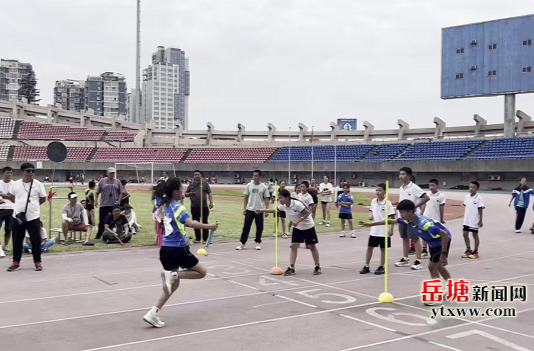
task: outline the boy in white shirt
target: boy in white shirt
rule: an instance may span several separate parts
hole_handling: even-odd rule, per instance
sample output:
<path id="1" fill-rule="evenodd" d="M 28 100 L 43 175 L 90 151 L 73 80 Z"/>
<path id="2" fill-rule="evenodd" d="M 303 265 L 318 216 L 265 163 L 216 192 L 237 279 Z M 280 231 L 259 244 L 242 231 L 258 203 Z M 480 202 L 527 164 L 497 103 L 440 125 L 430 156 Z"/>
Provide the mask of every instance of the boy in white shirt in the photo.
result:
<path id="1" fill-rule="evenodd" d="M 416 209 L 422 207 L 430 198 L 419 186 L 412 182 L 412 170 L 408 167 L 402 167 L 399 172 L 399 179 L 402 184 L 399 192 L 399 204 L 402 200 L 409 200 L 416 204 Z M 395 266 L 400 267 L 406 267 L 410 266 L 409 257 L 408 259 L 410 244 L 410 238 L 415 242 L 416 259 L 411 268 L 415 270 L 419 270 L 423 268 L 421 260 L 422 258 L 422 245 L 416 232 L 408 230 L 408 226 L 404 223 L 399 223 L 399 234 L 403 241 L 403 257 L 399 261 L 395 263 Z M 397 205 L 398 203 L 394 203 L 393 205 Z"/>
<path id="2" fill-rule="evenodd" d="M 318 239 L 315 229 L 315 225 L 309 207 L 301 201 L 292 199 L 289 192 L 285 189 L 280 190 L 280 204 L 277 209 L 280 211 L 285 211 L 287 215 L 290 219 L 294 226 L 292 236 L 292 240 L 290 256 L 290 265 L 284 273 L 284 275 L 295 275 L 295 265 L 300 243 L 305 242 L 311 253 L 315 263 L 315 268 L 313 274 L 317 275 L 321 274 L 321 269 L 319 259 L 319 253 L 316 246 Z M 255 212 L 259 214 L 268 213 L 274 213 L 276 209 L 259 209 Z M 306 191 L 309 185 L 308 182 L 302 182 L 306 184 Z"/>
<path id="3" fill-rule="evenodd" d="M 481 196 L 477 192 L 480 186 L 480 184 L 476 181 L 472 181 L 469 187 L 470 194 L 467 195 L 464 201 L 465 210 L 463 228 L 463 234 L 466 245 L 466 251 L 462 257 L 474 259 L 479 257 L 479 253 L 478 251 L 480 242 L 479 235 L 479 229 L 483 227 L 483 212 L 485 205 Z M 471 251 L 470 243 L 469 232 L 472 232 L 475 243 L 475 249 Z"/>
<path id="4" fill-rule="evenodd" d="M 330 225 L 330 205 L 332 201 L 333 185 L 331 184 L 328 176 L 324 176 L 323 181 L 319 186 L 319 191 L 321 198 L 322 210 L 323 216 L 323 220 L 318 224 L 325 224 L 328 228 Z"/>
<path id="5" fill-rule="evenodd" d="M 445 224 L 444 217 L 444 210 L 446 202 L 445 196 L 438 190 L 439 182 L 435 179 L 431 179 L 429 183 L 430 195 L 429 193 L 430 200 L 425 204 L 425 208 L 424 215 L 432 219 L 437 222 Z M 428 244 L 424 240 L 423 247 L 422 258 L 428 258 L 428 253 L 427 248 Z"/>
<path id="6" fill-rule="evenodd" d="M 385 263 L 385 225 L 381 226 L 377 226 L 371 227 L 366 256 L 366 261 L 365 265 L 360 272 L 360 274 L 365 274 L 370 273 L 370 262 L 374 248 L 380 246 L 381 252 L 381 261 L 380 265 L 373 274 L 379 275 L 385 273 L 384 265 Z M 376 198 L 372 200 L 370 208 L 369 219 L 373 222 L 380 222 L 386 220 L 386 206 L 388 206 L 388 217 L 391 221 L 391 223 L 395 223 L 395 211 L 390 201 L 385 199 L 385 195 L 386 185 L 382 183 L 377 185 L 376 192 Z M 388 248 L 391 247 L 391 237 L 393 234 L 393 225 L 391 225 L 388 231 L 388 238 L 387 242 Z"/>

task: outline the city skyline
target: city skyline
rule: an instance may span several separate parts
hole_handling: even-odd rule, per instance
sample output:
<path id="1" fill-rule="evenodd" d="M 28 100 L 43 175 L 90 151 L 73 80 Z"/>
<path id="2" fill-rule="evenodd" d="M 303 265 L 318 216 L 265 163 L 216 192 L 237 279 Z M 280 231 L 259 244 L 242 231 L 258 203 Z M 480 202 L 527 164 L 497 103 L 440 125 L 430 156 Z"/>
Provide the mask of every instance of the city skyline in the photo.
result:
<path id="1" fill-rule="evenodd" d="M 178 3 L 157 0 L 142 3 L 141 68 L 149 65 L 150 55 L 158 45 L 177 46 L 186 50 L 194 73 L 193 89 L 194 93 L 190 101 L 190 129 L 205 129 L 206 123 L 211 122 L 218 128 L 234 129 L 239 121 L 249 129 L 264 129 L 269 121 L 282 130 L 302 122 L 308 125 L 321 125 L 324 120 L 334 121 L 338 118 L 357 118 L 359 131 L 364 120 L 369 120 L 378 129 L 395 129 L 397 119 L 403 119 L 413 127 L 431 127 L 430 118 L 438 116 L 450 125 L 473 124 L 473 114 L 480 114 L 491 123 L 503 123 L 502 97 L 446 101 L 440 100 L 441 28 L 456 25 L 526 14 L 529 1 L 511 0 L 505 5 L 497 1 L 487 1 L 482 8 L 478 3 L 438 0 L 431 3 L 417 0 L 388 2 L 388 12 L 378 3 L 339 0 L 325 1 L 237 1 L 230 4 L 211 1 L 201 3 L 186 0 Z M 58 79 L 83 77 L 90 72 L 116 71 L 124 73 L 131 87 L 135 87 L 135 34 L 136 12 L 135 1 L 118 0 L 111 3 L 101 0 L 86 0 L 73 7 L 63 0 L 57 0 L 45 3 L 29 0 L 24 4 L 14 3 L 4 8 L 0 20 L 14 31 L 3 39 L 1 56 L 31 63 L 39 80 L 42 104 L 53 103 L 53 84 Z M 23 44 L 30 34 L 17 14 L 22 12 L 39 28 L 30 44 Z M 532 113 L 534 102 L 533 95 L 519 95 L 516 108 Z M 61 50 L 50 50 L 50 41 L 60 33 L 69 44 L 66 56 Z M 83 25 L 95 17 L 101 18 L 96 27 Z M 35 11 L 28 12 L 23 9 L 30 5 Z"/>

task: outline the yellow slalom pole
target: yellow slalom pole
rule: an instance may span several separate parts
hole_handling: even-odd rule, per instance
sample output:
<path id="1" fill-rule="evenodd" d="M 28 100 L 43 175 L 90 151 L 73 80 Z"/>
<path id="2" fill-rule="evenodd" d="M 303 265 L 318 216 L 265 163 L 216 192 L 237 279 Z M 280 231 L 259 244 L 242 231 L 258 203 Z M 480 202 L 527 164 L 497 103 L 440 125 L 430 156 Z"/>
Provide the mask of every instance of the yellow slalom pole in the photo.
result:
<path id="1" fill-rule="evenodd" d="M 388 258 L 389 226 L 389 181 L 386 181 L 385 208 L 385 265 L 384 288 L 384 292 L 379 296 L 378 301 L 384 303 L 390 303 L 394 302 L 394 298 L 388 291 L 388 282 L 389 270 Z"/>
<path id="2" fill-rule="evenodd" d="M 275 223 L 275 264 L 270 273 L 273 275 L 282 275 L 283 273 L 282 269 L 278 266 L 278 184 L 276 180 L 275 184 L 274 193 L 274 205 L 275 213 L 274 211 Z"/>
<path id="3" fill-rule="evenodd" d="M 201 175 L 200 184 L 200 223 L 203 223 L 203 179 Z M 204 230 L 203 229 L 200 231 L 201 235 L 201 246 L 197 251 L 197 255 L 202 255 L 207 256 L 207 252 L 205 248 L 204 247 L 203 234 Z"/>

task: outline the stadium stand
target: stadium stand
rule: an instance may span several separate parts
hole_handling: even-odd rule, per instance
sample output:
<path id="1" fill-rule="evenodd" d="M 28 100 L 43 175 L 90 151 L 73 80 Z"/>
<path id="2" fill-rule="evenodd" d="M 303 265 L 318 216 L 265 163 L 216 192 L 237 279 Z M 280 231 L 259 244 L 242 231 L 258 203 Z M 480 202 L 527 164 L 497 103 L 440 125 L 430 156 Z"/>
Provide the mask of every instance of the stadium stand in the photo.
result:
<path id="1" fill-rule="evenodd" d="M 332 162 L 336 157 L 335 153 L 337 148 L 337 162 L 354 162 L 358 161 L 375 146 L 372 144 L 362 144 L 360 145 L 340 145 L 336 147 L 332 145 L 322 146 L 313 146 L 313 158 L 314 162 Z M 312 158 L 312 146 L 299 146 L 295 147 L 281 147 L 269 162 L 272 163 L 288 163 L 290 158 L 292 162 L 297 162 L 302 163 L 311 162 Z"/>
<path id="2" fill-rule="evenodd" d="M 509 138 L 497 139 L 489 141 L 483 145 L 477 150 L 467 157 L 467 159 L 478 160 L 487 160 L 510 159 L 521 159 L 534 158 L 534 138 L 530 137 L 525 137 L 523 138 Z"/>
<path id="3" fill-rule="evenodd" d="M 91 162 L 133 162 L 174 163 L 178 163 L 184 155 L 187 149 L 163 148 L 98 148 L 95 154 L 91 160 Z"/>
<path id="4" fill-rule="evenodd" d="M 3 146 L 0 146 L 0 161 L 7 161 L 9 150 L 9 146 L 5 145 L 1 145 Z"/>
<path id="5" fill-rule="evenodd" d="M 424 142 L 422 142 L 413 144 L 409 147 L 395 160 L 406 161 L 435 161 L 458 160 L 473 150 L 481 144 L 484 140 L 463 140 L 461 141 Z"/>
<path id="6" fill-rule="evenodd" d="M 46 147 L 34 146 L 16 146 L 13 158 L 14 161 L 49 161 L 46 151 Z M 71 162 L 86 162 L 93 149 L 92 147 L 68 147 L 68 155 L 66 161 Z"/>
<path id="7" fill-rule="evenodd" d="M 203 149 L 193 149 L 184 162 L 187 163 L 211 163 L 215 162 L 234 163 L 265 163 L 268 159 L 276 150 L 276 148 L 208 148 Z"/>
<path id="8" fill-rule="evenodd" d="M 369 162 L 380 162 L 389 161 L 393 159 L 399 155 L 399 154 L 412 144 L 405 143 L 392 143 L 390 144 L 383 144 L 374 150 L 369 153 L 362 161 Z"/>
<path id="9" fill-rule="evenodd" d="M 0 139 L 12 139 L 13 135 L 14 128 L 16 123 L 14 119 L 8 118 L 0 118 Z"/>
<path id="10" fill-rule="evenodd" d="M 19 132 L 18 139 L 21 140 L 27 139 L 28 140 L 60 140 L 83 141 L 96 141 L 101 140 L 105 132 L 104 130 L 95 129 L 80 128 L 47 124 L 36 122 L 22 121 Z"/>
<path id="11" fill-rule="evenodd" d="M 113 142 L 111 141 L 117 142 L 121 141 L 126 142 L 133 142 L 137 134 L 138 133 L 126 132 L 122 132 L 118 131 L 120 132 L 109 132 L 104 136 L 103 140 Z"/>

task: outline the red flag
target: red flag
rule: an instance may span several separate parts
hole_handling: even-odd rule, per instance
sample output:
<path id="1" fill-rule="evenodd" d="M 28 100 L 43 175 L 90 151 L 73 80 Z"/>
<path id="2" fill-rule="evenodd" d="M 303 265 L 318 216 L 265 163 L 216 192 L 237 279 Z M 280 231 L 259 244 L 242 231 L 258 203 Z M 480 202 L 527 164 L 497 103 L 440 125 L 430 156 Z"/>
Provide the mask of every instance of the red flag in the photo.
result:
<path id="1" fill-rule="evenodd" d="M 47 197 L 47 201 L 49 201 L 49 203 L 56 194 L 56 192 L 53 192 L 51 188 L 50 190 Z"/>

